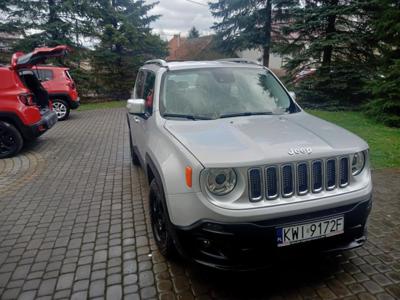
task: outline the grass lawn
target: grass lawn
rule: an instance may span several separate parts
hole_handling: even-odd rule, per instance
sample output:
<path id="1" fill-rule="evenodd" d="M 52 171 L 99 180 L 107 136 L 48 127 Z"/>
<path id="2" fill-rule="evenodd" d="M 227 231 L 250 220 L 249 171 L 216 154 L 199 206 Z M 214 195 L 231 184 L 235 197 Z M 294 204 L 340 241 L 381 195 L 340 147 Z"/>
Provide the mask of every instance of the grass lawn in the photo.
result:
<path id="1" fill-rule="evenodd" d="M 87 103 L 81 104 L 79 108 L 78 109 L 79 111 L 83 111 L 97 109 L 106 109 L 117 108 L 126 107 L 126 101 L 109 101 L 109 102 L 89 103 Z"/>
<path id="2" fill-rule="evenodd" d="M 368 142 L 370 149 L 372 166 L 374 169 L 387 168 L 400 168 L 400 129 L 387 127 L 372 120 L 366 117 L 361 112 L 331 112 L 315 110 L 309 110 L 308 112 L 316 116 L 341 126 L 358 135 Z"/>
<path id="3" fill-rule="evenodd" d="M 308 112 L 316 116 L 341 126 L 358 135 L 367 141 L 370 147 L 372 165 L 374 169 L 387 168 L 400 168 L 400 129 L 391 128 L 375 122 L 369 119 L 359 112 L 333 112 L 314 110 L 309 110 Z M 121 108 L 126 106 L 126 101 L 113 101 L 109 102 L 82 104 L 79 108 L 80 111 L 95 109 Z"/>

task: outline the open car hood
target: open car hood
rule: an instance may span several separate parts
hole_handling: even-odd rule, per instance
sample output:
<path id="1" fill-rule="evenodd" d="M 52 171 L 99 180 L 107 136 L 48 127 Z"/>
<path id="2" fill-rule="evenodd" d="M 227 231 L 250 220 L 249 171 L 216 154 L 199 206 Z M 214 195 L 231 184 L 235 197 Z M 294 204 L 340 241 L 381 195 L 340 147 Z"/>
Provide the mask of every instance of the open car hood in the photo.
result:
<path id="1" fill-rule="evenodd" d="M 11 61 L 11 66 L 13 69 L 17 69 L 29 67 L 40 63 L 44 63 L 46 59 L 53 57 L 58 57 L 66 55 L 70 48 L 65 45 L 61 45 L 51 48 L 45 47 L 37 48 L 32 52 L 25 54 L 22 52 L 17 52 L 13 54 Z"/>

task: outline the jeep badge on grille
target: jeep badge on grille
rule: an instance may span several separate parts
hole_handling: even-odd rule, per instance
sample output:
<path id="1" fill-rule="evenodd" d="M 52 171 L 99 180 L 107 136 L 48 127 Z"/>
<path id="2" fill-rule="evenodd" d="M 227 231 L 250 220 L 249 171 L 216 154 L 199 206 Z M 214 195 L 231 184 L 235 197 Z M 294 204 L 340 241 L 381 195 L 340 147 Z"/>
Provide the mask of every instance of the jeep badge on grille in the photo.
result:
<path id="1" fill-rule="evenodd" d="M 312 148 L 310 147 L 300 147 L 298 148 L 290 148 L 288 152 L 289 155 L 306 154 L 311 154 L 312 152 Z"/>

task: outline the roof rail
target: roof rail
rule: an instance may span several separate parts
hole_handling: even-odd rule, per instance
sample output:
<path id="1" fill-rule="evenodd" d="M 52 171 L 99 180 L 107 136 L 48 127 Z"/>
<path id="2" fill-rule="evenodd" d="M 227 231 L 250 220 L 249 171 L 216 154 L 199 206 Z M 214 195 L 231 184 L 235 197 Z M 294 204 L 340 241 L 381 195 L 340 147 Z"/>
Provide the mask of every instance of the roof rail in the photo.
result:
<path id="1" fill-rule="evenodd" d="M 165 60 L 161 59 L 151 59 L 153 60 L 149 60 L 144 63 L 145 64 L 154 64 L 158 65 L 162 67 L 168 67 L 168 66 Z"/>
<path id="2" fill-rule="evenodd" d="M 261 63 L 255 60 L 253 60 L 242 58 L 226 58 L 224 59 L 218 59 L 217 61 L 231 62 L 240 63 L 249 64 L 262 65 Z"/>

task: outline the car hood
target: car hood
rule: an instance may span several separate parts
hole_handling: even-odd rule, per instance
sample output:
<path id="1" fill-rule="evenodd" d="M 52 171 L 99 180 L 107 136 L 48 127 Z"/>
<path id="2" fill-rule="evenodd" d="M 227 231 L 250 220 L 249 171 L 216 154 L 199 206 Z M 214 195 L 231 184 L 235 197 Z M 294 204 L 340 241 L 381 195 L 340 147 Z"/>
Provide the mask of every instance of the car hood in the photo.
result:
<path id="1" fill-rule="evenodd" d="M 248 166 L 319 158 L 347 154 L 367 149 L 368 145 L 361 139 L 347 130 L 303 112 L 293 114 L 283 115 L 241 117 L 213 120 L 186 121 L 178 120 L 166 120 L 164 127 L 198 159 L 205 167 Z"/>
<path id="2" fill-rule="evenodd" d="M 32 52 L 25 54 L 22 52 L 17 52 L 13 54 L 11 61 L 11 66 L 13 69 L 17 69 L 29 67 L 40 63 L 44 63 L 48 58 L 54 57 L 58 57 L 66 55 L 68 51 L 70 51 L 69 47 L 65 45 L 61 45 L 51 48 L 43 47 L 37 48 Z"/>

